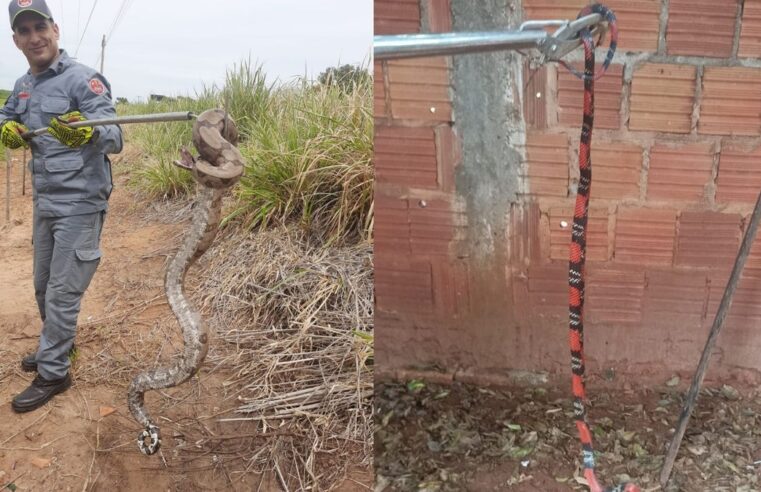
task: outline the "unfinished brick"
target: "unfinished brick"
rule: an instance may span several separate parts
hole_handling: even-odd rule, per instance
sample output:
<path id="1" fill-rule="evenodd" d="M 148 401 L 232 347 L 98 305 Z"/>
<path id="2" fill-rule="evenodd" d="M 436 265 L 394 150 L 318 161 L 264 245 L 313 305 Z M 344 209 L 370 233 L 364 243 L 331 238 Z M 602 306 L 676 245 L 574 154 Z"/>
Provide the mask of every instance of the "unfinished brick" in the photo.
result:
<path id="1" fill-rule="evenodd" d="M 593 139 L 591 158 L 592 162 L 592 182 L 590 194 L 590 200 L 601 199 L 615 199 L 638 198 L 640 194 L 640 179 L 642 164 L 642 157 L 643 149 L 638 145 L 628 144 L 617 142 L 602 142 Z"/>
<path id="2" fill-rule="evenodd" d="M 439 187 L 442 191 L 453 192 L 454 190 L 455 169 L 461 160 L 461 149 L 458 137 L 451 125 L 438 125 L 434 130 L 436 141 L 438 166 L 439 172 Z"/>
<path id="3" fill-rule="evenodd" d="M 568 141 L 567 136 L 560 134 L 548 134 L 531 132 L 527 134 L 526 152 L 528 161 L 528 175 L 522 177 L 527 178 L 528 185 L 527 192 L 534 195 L 559 196 L 568 196 Z"/>
<path id="4" fill-rule="evenodd" d="M 376 303 L 379 310 L 395 312 L 418 313 L 431 313 L 434 309 L 434 303 L 433 282 L 430 262 L 426 260 L 398 255 L 382 254 L 376 254 L 374 258 L 374 284 Z"/>
<path id="5" fill-rule="evenodd" d="M 761 131 L 761 69 L 738 67 L 706 67 L 703 79 L 703 93 L 700 108 L 700 118 L 698 126 L 699 133 L 706 134 L 729 135 L 758 135 Z"/>
<path id="6" fill-rule="evenodd" d="M 524 14 L 524 19 L 529 20 L 566 19 L 575 19 L 584 5 L 574 0 L 526 0 L 523 2 Z"/>
<path id="7" fill-rule="evenodd" d="M 374 69 L 373 77 L 374 87 L 374 112 L 373 114 L 375 118 L 384 118 L 388 116 L 386 101 L 386 95 L 384 81 L 384 75 L 382 65 L 380 62 L 374 62 Z"/>
<path id="8" fill-rule="evenodd" d="M 708 281 L 706 273 L 700 273 L 672 270 L 651 270 L 646 273 L 647 281 L 643 309 L 644 326 L 667 327 L 672 330 L 678 330 L 680 326 L 701 327 L 708 294 Z"/>
<path id="9" fill-rule="evenodd" d="M 661 6 L 660 0 L 606 0 L 604 4 L 613 10 L 617 18 L 619 32 L 618 47 L 619 52 L 644 51 L 653 52 L 657 50 L 658 44 L 659 21 Z"/>
<path id="10" fill-rule="evenodd" d="M 554 260 L 568 260 L 574 209 L 570 207 L 554 207 L 549 210 L 550 236 L 550 258 Z M 587 259 L 591 261 L 606 261 L 608 257 L 608 209 L 590 208 L 587 229 Z"/>
<path id="11" fill-rule="evenodd" d="M 724 268 L 731 267 L 736 256 L 741 236 L 741 218 L 739 214 L 728 214 L 707 211 L 703 212 L 685 212 L 681 214 L 679 221 L 679 230 L 677 240 L 676 265 L 701 267 Z"/>
<path id="12" fill-rule="evenodd" d="M 634 208 L 621 208 L 618 212 L 615 243 L 614 258 L 616 262 L 643 265 L 670 265 L 673 260 L 673 253 L 676 230 L 676 211 L 670 210 Z"/>
<path id="13" fill-rule="evenodd" d="M 761 167 L 759 163 L 761 159 L 761 147 L 749 152 L 724 148 L 720 154 L 718 175 L 716 200 L 723 203 L 736 202 L 755 203 L 761 186 Z"/>
<path id="14" fill-rule="evenodd" d="M 470 296 L 468 268 L 466 263 L 461 260 L 453 260 L 448 258 L 433 259 L 432 266 L 433 292 L 435 309 L 440 315 L 456 319 L 467 315 L 470 310 Z"/>
<path id="15" fill-rule="evenodd" d="M 691 128 L 691 120 L 695 88 L 696 67 L 684 65 L 658 64 L 645 64 L 634 72 L 631 92 L 629 130 L 645 130 L 678 133 L 689 133 Z"/>
<path id="16" fill-rule="evenodd" d="M 732 303 L 725 320 L 724 330 L 728 331 L 739 328 L 756 330 L 761 329 L 761 304 L 759 300 L 761 296 L 761 277 L 742 277 L 738 284 L 733 297 Z M 718 310 L 729 278 L 729 272 L 711 277 L 707 310 L 706 325 L 711 326 Z M 722 337 L 727 334 L 723 331 Z"/>
<path id="17" fill-rule="evenodd" d="M 621 102 L 623 66 L 612 64 L 605 75 L 595 82 L 595 115 L 594 124 L 595 128 L 618 129 L 620 125 L 620 118 L 619 114 Z M 582 121 L 584 98 L 583 82 L 567 70 L 561 67 L 558 71 L 558 96 L 558 118 L 560 124 L 579 127 Z M 576 69 L 582 71 L 583 67 L 581 63 L 575 63 Z M 601 64 L 597 64 L 598 70 Z"/>
<path id="18" fill-rule="evenodd" d="M 669 0 L 669 16 L 666 37 L 668 55 L 689 55 L 705 57 L 729 57 L 732 53 L 732 48 L 738 4 L 738 0 Z"/>
<path id="19" fill-rule="evenodd" d="M 436 188 L 438 184 L 438 173 L 434 130 L 430 128 L 417 128 L 382 126 L 376 125 L 375 129 L 374 150 L 374 161 L 376 173 L 376 179 L 378 183 L 389 183 L 424 188 Z"/>
<path id="20" fill-rule="evenodd" d="M 463 212 L 456 209 L 450 201 L 444 200 L 427 200 L 411 198 L 409 208 L 412 253 L 419 255 L 448 255 L 450 243 L 457 236 L 457 231 L 465 227 L 466 218 Z"/>
<path id="21" fill-rule="evenodd" d="M 510 257 L 510 264 L 517 266 L 541 261 L 541 247 L 542 235 L 540 231 L 541 227 L 541 212 L 538 203 L 534 201 L 527 202 L 519 201 L 510 205 L 508 234 Z"/>
<path id="22" fill-rule="evenodd" d="M 394 118 L 403 119 L 446 122 L 451 121 L 451 108 L 449 70 L 447 59 L 443 57 L 430 57 L 388 61 L 389 92 L 391 103 L 391 112 Z"/>
<path id="23" fill-rule="evenodd" d="M 712 145 L 699 143 L 674 147 L 661 144 L 657 144 L 651 148 L 647 190 L 647 198 L 657 200 L 675 200 L 698 201 L 703 199 L 706 185 L 711 181 L 714 155 Z"/>
<path id="24" fill-rule="evenodd" d="M 587 297 L 587 307 L 586 316 L 590 324 L 635 324 L 641 322 L 645 282 L 644 271 L 603 268 L 588 268 L 586 293 Z"/>
<path id="25" fill-rule="evenodd" d="M 375 251 L 380 252 L 407 255 L 411 253 L 410 237 L 411 238 L 408 201 L 406 199 L 382 195 L 376 191 L 374 198 L 375 206 L 373 232 Z"/>
<path id="26" fill-rule="evenodd" d="M 554 263 L 541 266 L 531 266 L 528 270 L 528 276 L 526 308 L 531 317 L 536 318 L 537 324 L 541 324 L 549 318 L 557 322 L 568 321 L 569 292 L 568 281 L 568 268 L 567 263 Z"/>
<path id="27" fill-rule="evenodd" d="M 757 233 L 756 237 L 752 245 L 744 267 L 743 274 L 755 277 L 761 277 L 761 234 Z M 750 214 L 744 218 L 744 228 L 747 229 L 751 217 Z"/>
<path id="28" fill-rule="evenodd" d="M 449 0 L 425 0 L 427 4 L 429 27 L 430 32 L 436 33 L 439 32 L 448 32 L 452 31 L 451 20 L 451 8 Z"/>
<path id="29" fill-rule="evenodd" d="M 761 2 L 749 0 L 746 0 L 743 5 L 743 11 L 741 25 L 741 31 L 738 56 L 743 57 L 757 57 L 761 56 Z"/>
<path id="30" fill-rule="evenodd" d="M 526 80 L 526 88 L 524 92 L 524 119 L 528 128 L 533 129 L 544 129 L 548 127 L 547 114 L 547 97 L 546 93 L 547 75 L 547 67 L 543 66 L 534 72 L 525 63 L 524 68 L 524 80 Z"/>
<path id="31" fill-rule="evenodd" d="M 385 35 L 413 33 L 418 33 L 420 29 L 420 17 L 419 0 L 376 0 L 374 3 L 374 34 Z"/>

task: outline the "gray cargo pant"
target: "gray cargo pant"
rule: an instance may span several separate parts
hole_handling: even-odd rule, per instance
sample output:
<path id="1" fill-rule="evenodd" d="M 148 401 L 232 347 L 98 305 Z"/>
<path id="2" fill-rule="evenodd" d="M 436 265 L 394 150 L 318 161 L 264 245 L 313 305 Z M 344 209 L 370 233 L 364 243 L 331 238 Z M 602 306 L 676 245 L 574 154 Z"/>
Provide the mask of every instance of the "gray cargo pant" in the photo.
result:
<path id="1" fill-rule="evenodd" d="M 61 217 L 39 217 L 35 211 L 33 230 L 34 254 L 34 284 L 36 298 L 43 324 L 36 359 L 39 374 L 46 379 L 59 379 L 66 375 L 70 365 L 68 354 L 74 342 L 77 320 L 80 309 L 81 300 L 98 266 L 101 254 L 99 244 L 105 212 Z"/>

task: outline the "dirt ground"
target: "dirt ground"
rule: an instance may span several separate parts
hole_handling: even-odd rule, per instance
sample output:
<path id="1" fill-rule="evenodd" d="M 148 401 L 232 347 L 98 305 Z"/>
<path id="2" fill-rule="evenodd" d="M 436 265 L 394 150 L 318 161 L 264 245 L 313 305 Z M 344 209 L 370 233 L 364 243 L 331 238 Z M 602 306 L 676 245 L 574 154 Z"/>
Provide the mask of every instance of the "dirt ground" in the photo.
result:
<path id="1" fill-rule="evenodd" d="M 574 424 L 569 384 L 534 387 L 491 388 L 462 384 L 442 385 L 414 381 L 375 383 L 376 418 L 375 461 L 377 476 L 376 492 L 397 490 L 412 491 L 477 491 L 560 492 L 589 489 L 582 483 L 580 446 Z M 721 491 L 746 492 L 761 490 L 761 391 L 754 388 L 740 388 L 725 385 L 704 389 L 692 417 L 666 490 L 694 492 Z M 597 460 L 597 477 L 605 487 L 631 480 L 645 491 L 663 490 L 658 483 L 661 466 L 679 414 L 688 381 L 673 378 L 656 386 L 630 389 L 625 391 L 588 385 L 592 399 L 588 408 Z"/>
<path id="2" fill-rule="evenodd" d="M 115 186 L 102 237 L 103 258 L 82 305 L 76 343 L 79 350 L 72 368 L 74 386 L 41 409 L 25 414 L 12 413 L 10 399 L 28 385 L 34 375 L 20 371 L 19 358 L 36 348 L 40 325 L 32 286 L 31 191 L 27 172 L 26 196 L 21 195 L 21 153 L 17 153 L 12 167 L 10 223 L 5 222 L 5 166 L 0 166 L 0 193 L 3 197 L 0 219 L 0 333 L 5 341 L 0 347 L 0 489 L 38 491 L 107 490 L 112 491 L 281 490 L 276 479 L 268 474 L 258 474 L 250 456 L 258 434 L 255 426 L 246 421 L 221 422 L 236 404 L 235 396 L 224 394 L 224 374 L 205 366 L 199 375 L 178 388 L 146 394 L 147 406 L 162 428 L 163 446 L 161 452 L 149 458 L 140 454 L 135 441 L 139 430 L 126 405 L 127 384 L 140 367 L 150 367 L 167 359 L 181 347 L 181 338 L 163 294 L 164 263 L 181 241 L 183 229 L 183 209 L 169 211 L 175 216 L 162 220 L 150 219 L 159 215 L 153 205 L 142 202 L 128 190 L 123 169 L 135 154 L 118 157 L 114 162 Z M 337 488 L 342 491 L 369 490 L 373 479 L 370 470 L 358 469 Z M 192 289 L 192 274 L 187 284 Z"/>

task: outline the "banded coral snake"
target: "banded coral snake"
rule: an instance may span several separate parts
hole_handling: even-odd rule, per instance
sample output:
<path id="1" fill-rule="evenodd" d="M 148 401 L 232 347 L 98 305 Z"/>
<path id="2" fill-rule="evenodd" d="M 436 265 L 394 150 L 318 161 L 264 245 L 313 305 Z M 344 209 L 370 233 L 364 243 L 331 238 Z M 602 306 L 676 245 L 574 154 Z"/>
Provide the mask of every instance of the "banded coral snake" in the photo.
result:
<path id="1" fill-rule="evenodd" d="M 590 149 L 594 116 L 594 81 L 605 73 L 613 58 L 617 43 L 617 27 L 615 15 L 611 10 L 599 3 L 585 7 L 577 17 L 598 13 L 608 24 L 611 38 L 608 52 L 599 73 L 595 74 L 595 43 L 590 29 L 584 29 L 579 34 L 583 44 L 585 56 L 584 72 L 580 73 L 567 63 L 560 62 L 584 83 L 583 123 L 581 133 L 579 149 L 579 180 L 572 227 L 569 260 L 569 326 L 574 414 L 576 425 L 582 445 L 584 474 L 591 492 L 639 492 L 640 488 L 631 483 L 623 483 L 611 488 L 602 488 L 595 475 L 595 457 L 584 402 L 586 398 L 584 377 L 585 365 L 583 346 L 583 312 L 585 289 L 584 273 L 586 250 L 586 231 L 591 182 L 591 153 Z"/>

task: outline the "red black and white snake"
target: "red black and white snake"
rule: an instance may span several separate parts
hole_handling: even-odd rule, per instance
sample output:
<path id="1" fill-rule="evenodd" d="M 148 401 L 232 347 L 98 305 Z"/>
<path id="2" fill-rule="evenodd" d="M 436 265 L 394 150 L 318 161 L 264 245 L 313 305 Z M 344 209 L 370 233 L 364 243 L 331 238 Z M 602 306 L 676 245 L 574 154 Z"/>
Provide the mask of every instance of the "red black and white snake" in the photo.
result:
<path id="1" fill-rule="evenodd" d="M 585 280 L 586 232 L 591 182 L 591 141 L 594 116 L 594 81 L 605 73 L 613 58 L 617 43 L 617 32 L 616 17 L 611 10 L 599 3 L 585 7 L 577 17 L 598 13 L 608 24 L 611 38 L 608 52 L 599 73 L 595 74 L 595 43 L 590 29 L 584 29 L 579 34 L 583 44 L 585 56 L 584 72 L 580 73 L 567 63 L 560 62 L 577 77 L 583 80 L 584 88 L 583 121 L 579 149 L 579 180 L 571 234 L 569 268 L 569 326 L 574 414 L 576 425 L 582 445 L 584 474 L 591 492 L 639 492 L 639 488 L 631 483 L 623 483 L 611 488 L 603 488 L 595 477 L 595 457 L 584 402 L 586 398 L 584 377 L 585 365 L 583 346 L 583 311 L 585 291 Z"/>

